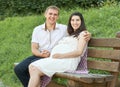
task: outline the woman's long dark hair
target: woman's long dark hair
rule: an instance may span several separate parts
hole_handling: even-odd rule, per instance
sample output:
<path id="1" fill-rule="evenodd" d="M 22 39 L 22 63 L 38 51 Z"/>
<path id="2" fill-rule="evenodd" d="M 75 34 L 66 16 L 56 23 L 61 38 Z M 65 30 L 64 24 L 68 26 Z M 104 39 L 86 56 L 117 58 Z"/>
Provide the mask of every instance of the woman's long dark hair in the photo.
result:
<path id="1" fill-rule="evenodd" d="M 79 12 L 75 12 L 73 13 L 72 13 L 69 19 L 68 24 L 67 30 L 69 35 L 72 36 L 70 35 L 74 35 L 74 37 L 76 37 L 80 34 L 79 33 L 85 30 L 87 30 L 84 22 L 84 19 L 81 13 Z M 72 26 L 71 25 L 71 18 L 74 16 L 79 16 L 81 20 L 81 24 L 79 28 L 78 28 L 75 32 Z"/>

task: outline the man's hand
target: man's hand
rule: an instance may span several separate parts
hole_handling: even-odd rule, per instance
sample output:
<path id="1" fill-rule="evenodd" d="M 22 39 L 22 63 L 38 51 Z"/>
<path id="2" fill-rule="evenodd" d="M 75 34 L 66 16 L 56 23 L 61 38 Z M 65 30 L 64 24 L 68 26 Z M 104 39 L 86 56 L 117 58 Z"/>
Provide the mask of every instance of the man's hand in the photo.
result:
<path id="1" fill-rule="evenodd" d="M 45 58 L 50 56 L 50 52 L 48 50 L 44 50 L 39 53 L 41 53 L 41 57 L 44 57 Z"/>
<path id="2" fill-rule="evenodd" d="M 91 37 L 91 33 L 87 31 L 83 31 L 83 36 L 86 41 L 89 41 Z"/>

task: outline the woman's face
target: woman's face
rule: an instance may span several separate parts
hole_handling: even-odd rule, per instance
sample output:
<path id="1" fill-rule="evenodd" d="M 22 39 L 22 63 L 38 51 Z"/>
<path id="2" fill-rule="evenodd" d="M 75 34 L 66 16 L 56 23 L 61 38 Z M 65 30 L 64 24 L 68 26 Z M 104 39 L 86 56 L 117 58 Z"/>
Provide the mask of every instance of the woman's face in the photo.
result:
<path id="1" fill-rule="evenodd" d="M 81 25 L 81 20 L 79 16 L 74 15 L 74 17 L 73 15 L 71 19 L 70 23 L 71 21 L 71 25 L 73 28 L 75 32 Z"/>

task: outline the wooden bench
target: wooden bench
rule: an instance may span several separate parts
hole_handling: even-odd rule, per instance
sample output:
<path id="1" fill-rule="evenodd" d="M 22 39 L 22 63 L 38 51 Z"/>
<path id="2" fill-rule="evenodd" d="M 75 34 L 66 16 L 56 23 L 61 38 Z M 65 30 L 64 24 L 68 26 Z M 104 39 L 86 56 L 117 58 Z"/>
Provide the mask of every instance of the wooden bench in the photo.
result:
<path id="1" fill-rule="evenodd" d="M 101 71 L 98 71 L 103 73 L 99 74 L 91 74 L 93 73 L 85 74 L 68 73 L 57 73 L 53 76 L 55 77 L 68 79 L 68 83 L 67 86 L 64 86 L 56 84 L 52 81 L 51 82 L 47 87 L 116 87 L 120 87 L 120 85 L 118 86 L 116 84 L 120 84 L 118 81 L 119 74 L 120 70 L 120 33 L 119 31 L 116 35 L 116 38 L 91 38 L 90 42 L 89 40 L 88 55 L 88 62 L 87 60 L 88 65 L 88 69 L 94 69 L 96 72 L 96 70 L 100 70 Z M 107 71 L 105 73 L 103 72 L 101 70 L 105 71 Z M 107 72 L 109 73 L 105 74 Z"/>
<path id="2" fill-rule="evenodd" d="M 67 86 L 63 86 L 55 83 L 56 82 L 51 81 L 49 85 L 46 87 L 120 87 L 120 85 L 118 86 L 115 85 L 118 83 L 118 79 L 120 70 L 120 32 L 118 32 L 115 38 L 91 38 L 88 45 L 88 59 L 87 61 L 88 69 L 91 70 L 89 74 L 85 74 L 69 73 L 57 73 L 52 77 L 59 78 L 64 78 L 68 80 Z M 101 73 L 96 73 L 97 70 L 100 70 Z M 93 69 L 95 73 L 91 73 L 91 72 Z M 106 73 L 108 74 L 105 74 Z"/>

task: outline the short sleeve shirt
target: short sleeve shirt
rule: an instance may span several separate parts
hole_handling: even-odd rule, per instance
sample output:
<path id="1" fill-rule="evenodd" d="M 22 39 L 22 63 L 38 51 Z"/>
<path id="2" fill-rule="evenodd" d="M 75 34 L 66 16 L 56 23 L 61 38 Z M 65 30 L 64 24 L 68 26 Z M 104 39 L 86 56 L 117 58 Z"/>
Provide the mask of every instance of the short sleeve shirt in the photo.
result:
<path id="1" fill-rule="evenodd" d="M 46 50 L 52 51 L 50 50 L 57 44 L 59 40 L 68 35 L 67 30 L 67 26 L 65 25 L 56 23 L 55 29 L 51 31 L 45 30 L 45 23 L 36 27 L 35 28 L 33 31 L 32 38 L 31 42 L 38 43 L 39 45 L 39 51 Z"/>

